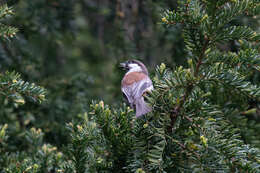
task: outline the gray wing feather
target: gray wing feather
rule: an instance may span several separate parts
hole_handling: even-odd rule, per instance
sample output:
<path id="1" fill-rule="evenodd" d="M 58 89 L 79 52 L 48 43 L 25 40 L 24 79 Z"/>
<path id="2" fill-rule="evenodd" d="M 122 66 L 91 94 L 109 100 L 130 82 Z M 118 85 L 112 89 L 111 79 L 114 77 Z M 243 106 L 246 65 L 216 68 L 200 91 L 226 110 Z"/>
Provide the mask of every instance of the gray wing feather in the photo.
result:
<path id="1" fill-rule="evenodd" d="M 143 80 L 142 80 L 139 82 L 134 83 L 131 85 L 126 87 L 122 87 L 122 91 L 126 96 L 128 100 L 129 103 L 131 104 L 135 104 L 135 101 L 141 98 L 144 92 L 146 92 L 148 88 L 153 89 L 152 81 L 148 78 L 147 78 Z"/>
<path id="2" fill-rule="evenodd" d="M 131 87 L 122 87 L 122 89 L 121 89 L 123 93 L 124 93 L 127 98 L 128 102 L 132 104 L 134 101 L 132 95 L 132 91 Z"/>

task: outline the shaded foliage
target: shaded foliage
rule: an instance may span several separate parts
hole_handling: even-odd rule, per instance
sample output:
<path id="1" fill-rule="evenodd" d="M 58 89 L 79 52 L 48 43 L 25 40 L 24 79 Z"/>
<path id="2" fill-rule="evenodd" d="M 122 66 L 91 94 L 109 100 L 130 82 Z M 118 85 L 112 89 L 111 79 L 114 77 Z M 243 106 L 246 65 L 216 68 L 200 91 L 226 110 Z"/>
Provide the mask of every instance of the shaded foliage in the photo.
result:
<path id="1" fill-rule="evenodd" d="M 40 0 L 35 1 L 25 0 L 6 1 L 11 8 L 0 2 L 0 71 L 0 117 L 0 172 L 78 172 L 238 172 L 258 172 L 260 165 L 260 142 L 259 123 L 260 119 L 259 94 L 259 61 L 259 0 L 193 0 L 160 2 L 153 0 L 140 1 L 136 0 L 115 1 L 101 0 L 97 1 L 87 0 L 62 0 L 58 1 Z M 154 111 L 139 119 L 135 119 L 133 110 L 121 103 L 120 80 L 123 75 L 116 66 L 121 60 L 137 58 L 145 62 L 151 70 L 155 90 L 146 97 Z M 103 101 L 96 103 L 93 99 L 103 100 L 111 106 L 105 105 Z M 164 62 L 154 70 L 155 64 Z"/>

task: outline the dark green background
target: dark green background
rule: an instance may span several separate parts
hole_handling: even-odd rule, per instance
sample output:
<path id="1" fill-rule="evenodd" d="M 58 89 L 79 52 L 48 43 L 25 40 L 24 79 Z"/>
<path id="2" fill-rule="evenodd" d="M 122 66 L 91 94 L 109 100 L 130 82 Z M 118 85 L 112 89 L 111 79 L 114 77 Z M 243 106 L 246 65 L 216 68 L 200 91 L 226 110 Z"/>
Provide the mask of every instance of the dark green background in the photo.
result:
<path id="1" fill-rule="evenodd" d="M 88 108 L 89 103 L 93 100 L 101 100 L 110 105 L 120 106 L 123 100 L 120 88 L 120 82 L 124 72 L 117 67 L 120 62 L 130 59 L 139 59 L 147 65 L 152 77 L 156 66 L 163 62 L 170 68 L 179 65 L 183 65 L 187 62 L 180 26 L 166 28 L 161 23 L 161 16 L 165 9 L 176 9 L 176 0 L 55 0 L 7 0 L 0 3 L 7 2 L 9 6 L 13 6 L 16 15 L 5 22 L 18 28 L 19 32 L 15 38 L 8 42 L 0 41 L 0 71 L 3 72 L 7 70 L 19 72 L 24 80 L 38 84 L 46 88 L 48 92 L 46 97 L 47 101 L 40 105 L 34 103 L 28 100 L 26 104 L 17 108 L 13 108 L 12 103 L 0 104 L 0 124 L 9 123 L 9 150 L 14 150 L 26 148 L 28 144 L 23 139 L 25 130 L 34 127 L 41 128 L 46 134 L 44 140 L 59 147 L 66 144 L 68 136 L 64 126 L 80 113 L 85 112 Z M 233 21 L 239 24 L 247 24 L 259 31 L 259 17 L 252 19 L 242 16 Z M 244 135 L 246 141 L 259 145 L 259 138 L 252 137 L 248 131 Z M 225 51 L 229 50 L 236 51 L 236 44 L 232 40 L 229 44 L 219 46 Z M 249 118 L 259 123 L 259 108 L 256 114 Z M 259 84 L 259 74 L 251 78 L 254 83 Z M 256 126 L 255 130 L 260 129 Z"/>

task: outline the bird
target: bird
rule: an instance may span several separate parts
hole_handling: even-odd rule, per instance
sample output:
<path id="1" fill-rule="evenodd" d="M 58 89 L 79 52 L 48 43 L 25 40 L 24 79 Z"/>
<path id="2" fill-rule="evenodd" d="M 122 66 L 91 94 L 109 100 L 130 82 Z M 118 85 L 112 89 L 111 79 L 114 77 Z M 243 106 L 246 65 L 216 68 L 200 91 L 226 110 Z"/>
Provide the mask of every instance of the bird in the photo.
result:
<path id="1" fill-rule="evenodd" d="M 152 109 L 144 100 L 144 95 L 148 92 L 152 91 L 154 88 L 151 80 L 148 75 L 148 71 L 146 67 L 143 63 L 139 61 L 134 59 L 135 60 L 129 60 L 123 63 L 120 63 L 120 67 L 127 71 L 124 76 L 121 82 L 121 90 L 124 96 L 127 100 L 130 105 L 130 107 L 136 111 L 136 117 L 138 118 L 152 111 Z"/>

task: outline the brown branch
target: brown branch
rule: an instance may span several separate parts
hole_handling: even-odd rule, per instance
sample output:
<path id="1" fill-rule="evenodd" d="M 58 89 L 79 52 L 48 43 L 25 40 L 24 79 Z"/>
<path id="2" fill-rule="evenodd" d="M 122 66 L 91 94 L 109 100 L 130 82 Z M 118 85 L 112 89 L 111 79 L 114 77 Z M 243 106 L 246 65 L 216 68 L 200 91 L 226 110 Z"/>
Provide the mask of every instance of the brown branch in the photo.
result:
<path id="1" fill-rule="evenodd" d="M 171 115 L 170 116 L 171 120 L 171 124 L 168 130 L 170 132 L 172 129 L 179 114 L 181 108 L 185 102 L 188 96 L 192 90 L 194 86 L 191 84 L 187 86 L 187 89 L 184 95 L 180 101 L 179 105 L 176 107 L 175 108 Z"/>
<path id="2" fill-rule="evenodd" d="M 205 52 L 208 46 L 209 42 L 209 41 L 207 37 L 205 37 L 205 43 L 203 47 L 202 46 L 202 51 L 199 57 L 198 62 L 196 66 L 196 69 L 194 73 L 194 76 L 197 77 L 199 70 L 200 67 L 202 63 L 203 58 L 205 54 Z"/>
<path id="3" fill-rule="evenodd" d="M 199 154 L 193 151 L 187 147 L 183 144 L 176 140 L 170 136 L 167 136 L 167 137 L 180 146 L 183 150 L 187 150 L 194 154 L 197 158 L 199 161 L 200 159 L 200 158 Z"/>
<path id="4" fill-rule="evenodd" d="M 187 87 L 185 93 L 180 101 L 179 105 L 174 109 L 170 116 L 171 122 L 170 127 L 169 125 L 168 131 L 171 132 L 173 127 L 180 112 L 180 110 L 185 102 L 186 102 L 187 98 L 191 92 L 193 90 L 194 86 L 191 82 Z M 201 54 L 200 55 L 198 59 L 198 63 L 196 65 L 196 69 L 194 73 L 194 75 L 196 78 L 199 72 L 200 67 L 202 63 L 203 58 L 205 54 L 205 52 L 207 48 L 209 43 L 209 40 L 206 36 L 205 38 L 205 42 L 202 48 Z"/>

